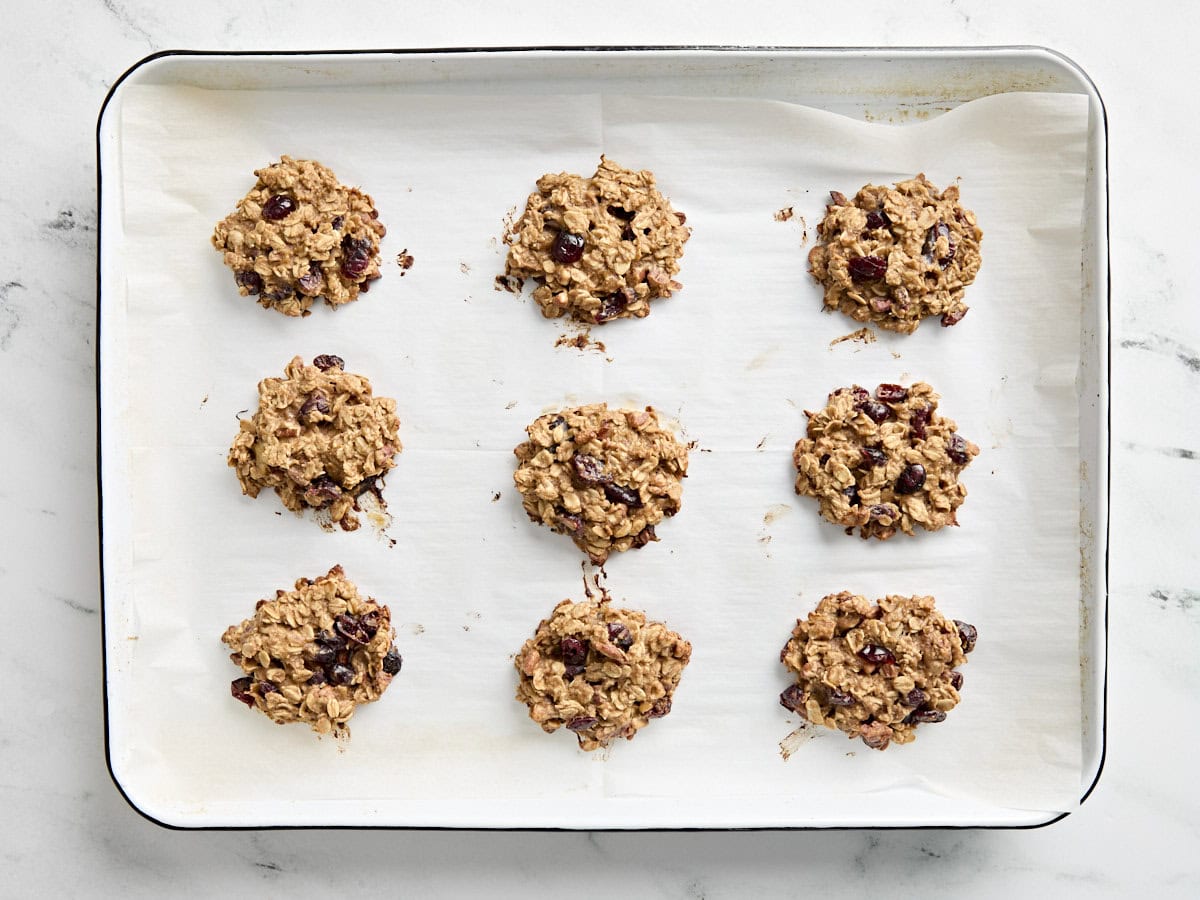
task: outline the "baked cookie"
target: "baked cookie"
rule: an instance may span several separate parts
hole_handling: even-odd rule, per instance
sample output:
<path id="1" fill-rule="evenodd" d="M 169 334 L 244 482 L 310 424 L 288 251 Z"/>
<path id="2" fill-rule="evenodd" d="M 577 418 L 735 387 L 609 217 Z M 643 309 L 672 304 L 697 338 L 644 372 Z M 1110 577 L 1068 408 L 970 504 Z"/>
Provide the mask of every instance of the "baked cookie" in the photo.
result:
<path id="1" fill-rule="evenodd" d="M 827 408 L 808 413 L 807 437 L 797 441 L 792 458 L 798 471 L 795 493 L 817 498 L 823 518 L 846 528 L 848 534 L 859 526 L 862 538 L 890 539 L 898 530 L 913 536 L 915 524 L 931 532 L 957 523 L 956 512 L 968 493 L 958 480 L 961 472 L 979 452 L 979 447 L 957 434 L 955 422 L 937 414 L 938 396 L 927 383 L 917 383 L 908 388 L 886 383 L 877 387 L 874 400 L 864 387 L 840 388 L 829 395 Z"/>
<path id="2" fill-rule="evenodd" d="M 317 162 L 283 156 L 280 162 L 255 171 L 258 182 L 238 204 L 236 210 L 216 225 L 211 241 L 233 272 L 240 294 L 257 296 L 260 304 L 289 316 L 308 316 L 314 300 L 321 298 L 332 308 L 348 303 L 369 290 L 370 282 L 380 277 L 379 241 L 386 232 L 370 197 L 357 188 L 342 185 L 331 170 Z"/>
<path id="3" fill-rule="evenodd" d="M 958 185 L 952 185 L 940 192 L 921 174 L 892 188 L 874 185 L 863 186 L 852 202 L 836 190 L 818 229 L 819 242 L 809 253 L 810 272 L 825 287 L 824 304 L 862 322 L 871 322 L 891 331 L 913 333 L 925 316 L 940 315 L 943 327 L 957 324 L 969 310 L 963 301 L 964 289 L 973 282 L 980 267 L 980 243 L 982 235 L 973 212 L 960 206 Z"/>
<path id="4" fill-rule="evenodd" d="M 540 623 L 534 636 L 525 642 L 515 660 L 519 681 L 516 698 L 528 705 L 530 717 L 549 734 L 564 726 L 575 733 L 582 750 L 593 751 L 620 737 L 631 738 L 652 719 L 660 718 L 671 712 L 673 695 L 691 655 L 691 644 L 659 622 L 648 622 L 644 613 L 611 607 L 607 593 L 600 598 L 578 603 L 566 599 L 557 605 L 551 616 Z"/>
<path id="5" fill-rule="evenodd" d="M 545 414 L 526 428 L 528 439 L 513 450 L 519 461 L 513 478 L 529 518 L 571 538 L 598 566 L 612 553 L 640 547 L 658 539 L 654 529 L 664 518 L 673 516 L 680 510 L 683 480 L 687 471 L 687 450 L 661 422 L 651 406 L 642 411 L 608 409 L 606 402 Z"/>
<path id="6" fill-rule="evenodd" d="M 859 595 L 843 592 L 826 596 L 806 619 L 799 620 L 781 653 L 781 661 L 797 680 L 780 694 L 780 703 L 810 722 L 845 732 L 851 738 L 860 737 L 868 747 L 883 751 L 892 741 L 901 744 L 913 741 L 917 725 L 942 722 L 959 701 L 964 676 L 955 668 L 966 662 L 965 654 L 973 650 L 978 632 L 972 625 L 946 618 L 936 609 L 934 597 L 889 595 L 874 604 Z"/>
<path id="7" fill-rule="evenodd" d="M 226 629 L 221 639 L 232 651 L 230 658 L 246 675 L 233 681 L 230 689 L 234 698 L 264 713 L 278 724 L 304 722 L 319 734 L 349 735 L 347 724 L 358 706 L 379 699 L 401 667 L 402 659 L 394 644 L 389 608 L 359 594 L 354 584 L 347 580 L 341 567 L 336 565 L 323 577 L 297 580 L 294 591 L 277 590 L 275 598 L 258 600 L 253 617 Z"/>
<path id="8" fill-rule="evenodd" d="M 263 487 L 273 488 L 287 509 L 300 512 L 307 508 L 329 509 L 331 520 L 350 532 L 358 527 L 356 498 L 367 490 L 375 492 L 382 507 L 379 480 L 395 465 L 394 458 L 401 450 L 394 399 L 375 397 L 367 377 L 345 372 L 343 360 L 335 355 L 317 356 L 310 367 L 297 356 L 286 365 L 284 378 L 267 378 L 258 383 L 259 407 L 251 418 L 243 419 L 226 461 L 235 469 L 244 494 L 255 498 Z"/>
<path id="9" fill-rule="evenodd" d="M 545 175 L 536 182 L 538 190 L 530 195 L 524 213 L 506 239 L 510 244 L 506 265 L 507 278 L 536 279 L 539 283 L 532 295 L 546 318 L 568 315 L 581 322 L 598 325 L 619 318 L 648 316 L 652 299 L 667 297 L 683 286 L 673 280 L 690 233 L 683 214 L 676 212 L 656 187 L 652 172 L 626 170 L 604 156 L 591 179 L 567 173 Z"/>

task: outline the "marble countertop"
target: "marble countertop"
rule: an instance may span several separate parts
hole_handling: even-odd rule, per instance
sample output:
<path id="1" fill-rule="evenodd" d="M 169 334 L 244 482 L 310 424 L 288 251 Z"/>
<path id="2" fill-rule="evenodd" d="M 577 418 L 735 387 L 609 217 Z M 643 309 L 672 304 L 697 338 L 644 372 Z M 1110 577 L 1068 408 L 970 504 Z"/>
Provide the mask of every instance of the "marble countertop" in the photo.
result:
<path id="1" fill-rule="evenodd" d="M 11 683 L 38 690 L 18 711 L 11 690 L 9 722 L 0 738 L 1 857 L 6 895 L 144 896 L 224 893 L 248 886 L 270 897 L 298 891 L 390 889 L 413 896 L 508 895 L 593 885 L 630 896 L 720 897 L 928 892 L 1049 896 L 1190 896 L 1197 869 L 1193 846 L 1200 834 L 1200 781 L 1194 778 L 1190 747 L 1200 739 L 1200 664 L 1189 643 L 1200 638 L 1200 585 L 1195 558 L 1194 508 L 1200 487 L 1200 424 L 1187 405 L 1200 391 L 1200 321 L 1194 304 L 1200 275 L 1185 237 L 1200 202 L 1200 179 L 1178 176 L 1178 163 L 1200 143 L 1193 41 L 1200 13 L 1185 4 L 1096 2 L 916 0 L 901 5 L 873 0 L 842 7 L 789 2 L 605 4 L 602 18 L 590 7 L 535 2 L 522 4 L 360 1 L 352 7 L 286 2 L 257 5 L 227 0 L 172 6 L 141 0 L 69 0 L 53 14 L 36 5 L 8 3 L 1 69 L 8 89 L 1 129 L 7 175 L 0 196 L 0 351 L 4 525 L 0 556 L 0 596 L 16 632 L 5 648 Z M 145 55 L 164 49 L 285 49 L 532 44 L 1046 45 L 1069 55 L 1092 76 L 1106 102 L 1109 124 L 1112 309 L 1112 467 L 1107 764 L 1098 786 L 1081 809 L 1049 828 L 1026 831 L 602 834 L 403 832 L 177 833 L 157 827 L 130 810 L 114 788 L 104 765 L 95 490 L 95 121 L 105 94 L 119 74 Z"/>

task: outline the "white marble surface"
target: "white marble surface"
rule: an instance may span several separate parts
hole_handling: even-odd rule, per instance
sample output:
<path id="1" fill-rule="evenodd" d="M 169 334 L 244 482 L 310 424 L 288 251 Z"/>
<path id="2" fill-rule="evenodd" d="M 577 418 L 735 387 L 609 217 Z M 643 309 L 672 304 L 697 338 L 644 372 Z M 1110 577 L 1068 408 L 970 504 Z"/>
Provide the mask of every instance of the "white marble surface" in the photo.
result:
<path id="1" fill-rule="evenodd" d="M 1190 241 L 1200 204 L 1200 179 L 1182 165 L 1200 144 L 1194 39 L 1200 31 L 1198 7 L 1161 0 L 1049 3 L 940 0 L 820 5 L 796 2 L 611 4 L 522 3 L 359 2 L 338 11 L 333 4 L 214 2 L 171 5 L 143 0 L 73 0 L 49 8 L 7 0 L 0 63 L 6 95 L 0 133 L 5 175 L 0 197 L 0 404 L 2 410 L 0 592 L 10 629 L 5 649 L 8 716 L 0 735 L 0 895 L 213 895 L 245 887 L 267 896 L 330 890 L 425 896 L 516 896 L 530 889 L 674 897 L 786 896 L 809 892 L 869 896 L 879 891 L 1052 896 L 1188 896 L 1194 892 L 1200 792 L 1191 757 L 1200 732 L 1195 698 L 1200 695 L 1200 582 L 1195 561 L 1200 431 L 1194 411 L 1200 388 L 1200 325 L 1195 304 L 1200 273 Z M 96 206 L 93 140 L 97 111 L 109 86 L 131 63 L 160 48 L 279 49 L 528 44 L 713 43 L 825 45 L 1042 44 L 1064 51 L 1091 73 L 1107 103 L 1110 125 L 1113 384 L 1113 461 L 1108 762 L 1097 790 L 1079 811 L 1047 829 L 1011 832 L 974 831 L 684 834 L 360 833 L 174 833 L 144 821 L 116 794 L 104 766 L 96 547 L 94 365 Z"/>

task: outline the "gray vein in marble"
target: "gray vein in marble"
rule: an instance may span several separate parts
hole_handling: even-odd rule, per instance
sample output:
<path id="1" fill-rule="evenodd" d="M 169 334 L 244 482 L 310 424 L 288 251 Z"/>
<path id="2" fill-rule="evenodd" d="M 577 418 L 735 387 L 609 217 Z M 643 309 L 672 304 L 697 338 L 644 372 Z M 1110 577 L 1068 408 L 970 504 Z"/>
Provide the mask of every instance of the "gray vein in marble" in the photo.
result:
<path id="1" fill-rule="evenodd" d="M 1143 339 L 1127 339 L 1121 341 L 1120 346 L 1127 349 L 1142 349 L 1151 352 L 1174 356 L 1193 372 L 1200 374 L 1200 355 L 1185 345 L 1169 337 L 1152 333 Z"/>
<path id="2" fill-rule="evenodd" d="M 0 286 L 0 350 L 6 350 L 13 334 L 21 323 L 21 315 L 11 303 L 11 296 L 16 289 L 26 290 L 24 283 L 15 280 L 6 282 Z"/>
<path id="3" fill-rule="evenodd" d="M 73 610 L 89 615 L 97 615 L 97 609 L 86 605 L 69 597 L 58 595 L 52 595 L 53 599 L 57 600 Z"/>
<path id="4" fill-rule="evenodd" d="M 1128 450 L 1138 452 L 1152 452 L 1172 457 L 1189 460 L 1194 460 L 1200 458 L 1200 452 L 1186 448 L 1159 446 L 1140 444 L 1134 442 L 1124 441 L 1122 447 Z"/>
<path id="5" fill-rule="evenodd" d="M 1150 597 L 1158 601 L 1160 609 L 1166 609 L 1169 604 L 1173 604 L 1183 611 L 1190 611 L 1200 605 L 1200 591 L 1183 588 L 1178 589 L 1156 589 L 1150 592 Z"/>
<path id="6" fill-rule="evenodd" d="M 129 12 L 121 5 L 112 0 L 102 0 L 105 9 L 115 17 L 127 33 L 131 33 L 146 42 L 151 49 L 156 49 L 156 44 L 150 33 L 137 23 Z"/>
<path id="7" fill-rule="evenodd" d="M 44 223 L 42 229 L 72 247 L 95 246 L 94 236 L 96 231 L 96 216 L 94 212 L 88 211 L 79 216 L 74 209 L 68 207 L 61 210 L 55 218 Z"/>

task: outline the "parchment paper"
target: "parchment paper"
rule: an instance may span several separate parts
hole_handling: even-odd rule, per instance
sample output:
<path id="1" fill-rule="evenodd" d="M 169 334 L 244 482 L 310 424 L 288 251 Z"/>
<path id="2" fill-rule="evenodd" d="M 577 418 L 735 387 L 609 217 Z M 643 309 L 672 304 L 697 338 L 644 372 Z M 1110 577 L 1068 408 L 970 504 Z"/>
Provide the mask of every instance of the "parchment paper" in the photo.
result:
<path id="1" fill-rule="evenodd" d="M 105 211 L 105 252 L 121 254 L 127 284 L 103 298 L 105 323 L 128 332 L 126 355 L 102 360 L 110 390 L 104 425 L 122 432 L 137 486 L 106 504 L 129 504 L 135 535 L 128 550 L 130 593 L 108 598 L 108 621 L 133 632 L 115 635 L 113 757 L 151 808 L 228 824 L 296 823 L 554 825 L 886 823 L 952 817 L 955 809 L 1069 810 L 1080 797 L 1078 366 L 1081 226 L 1087 111 L 1083 96 L 1014 93 L 977 100 L 922 124 L 869 124 L 779 102 L 610 96 L 421 97 L 398 92 L 243 92 L 140 86 L 125 89 L 121 131 L 123 208 Z M 580 555 L 568 540 L 527 522 L 512 484 L 513 450 L 533 417 L 556 405 L 606 400 L 613 405 L 655 405 L 696 441 L 681 514 L 658 529 L 662 542 L 609 560 L 607 584 L 617 601 L 665 620 L 695 645 L 671 715 L 603 754 L 582 754 L 570 733 L 542 734 L 515 700 L 511 656 L 558 600 L 582 595 Z M 565 327 L 492 283 L 504 267 L 503 224 L 546 171 L 592 172 L 602 151 L 626 166 L 650 169 L 692 228 L 675 298 L 655 303 L 650 318 L 593 329 L 606 353 L 554 348 Z M 777 657 L 795 619 L 841 588 L 867 594 L 932 593 L 948 615 L 976 623 L 981 639 L 965 670 L 964 700 L 943 725 L 921 727 L 916 743 L 879 753 L 825 731 L 783 760 L 778 743 L 800 722 L 776 702 L 788 678 Z M 386 535 L 327 533 L 283 510 L 273 495 L 243 498 L 224 456 L 261 377 L 280 375 L 290 357 L 335 353 L 398 402 L 404 451 L 384 491 L 394 519 Z M 829 391 L 842 385 L 927 380 L 943 395 L 942 408 L 983 451 L 964 476 L 970 493 L 957 529 L 869 544 L 818 518 L 814 501 L 794 496 L 791 447 Z M 971 313 L 951 330 L 929 319 L 915 335 L 829 345 L 859 324 L 824 312 L 805 260 L 830 191 L 899 180 L 922 171 L 941 187 L 957 178 L 984 231 L 982 273 L 967 295 Z M 262 598 L 335 564 L 392 610 L 405 667 L 382 701 L 357 713 L 347 747 L 251 713 L 228 695 L 237 674 L 218 636 Z M 292 321 L 239 296 L 208 236 L 265 165 L 283 154 L 317 159 L 373 196 L 386 224 L 384 277 L 355 305 Z M 395 256 L 407 248 L 416 263 L 403 278 Z"/>

